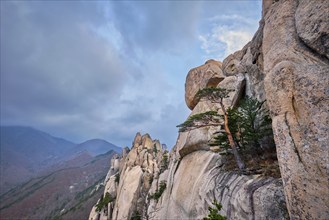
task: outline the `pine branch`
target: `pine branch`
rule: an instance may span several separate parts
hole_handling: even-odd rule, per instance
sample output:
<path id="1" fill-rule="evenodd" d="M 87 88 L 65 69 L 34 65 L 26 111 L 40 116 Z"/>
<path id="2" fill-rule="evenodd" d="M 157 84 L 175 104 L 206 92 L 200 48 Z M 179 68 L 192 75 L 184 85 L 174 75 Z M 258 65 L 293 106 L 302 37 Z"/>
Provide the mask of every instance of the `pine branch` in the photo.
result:
<path id="1" fill-rule="evenodd" d="M 222 116 L 220 115 L 215 111 L 209 111 L 202 113 L 193 115 L 188 118 L 185 122 L 181 124 L 176 126 L 177 127 L 179 128 L 179 132 L 183 132 L 191 130 L 198 128 L 209 126 L 219 126 L 222 120 L 221 121 Z"/>

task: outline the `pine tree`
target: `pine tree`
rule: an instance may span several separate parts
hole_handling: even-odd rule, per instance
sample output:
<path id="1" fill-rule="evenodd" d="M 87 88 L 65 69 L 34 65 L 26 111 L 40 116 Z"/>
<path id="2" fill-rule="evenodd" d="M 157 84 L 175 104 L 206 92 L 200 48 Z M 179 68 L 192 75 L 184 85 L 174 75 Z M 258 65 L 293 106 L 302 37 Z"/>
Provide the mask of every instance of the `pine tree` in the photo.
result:
<path id="1" fill-rule="evenodd" d="M 239 133 L 239 129 L 238 122 L 237 124 L 238 118 L 236 112 L 236 108 L 232 109 L 233 108 L 228 108 L 227 111 L 229 122 L 229 128 L 232 134 L 234 140 L 239 146 L 239 139 L 240 135 L 236 135 Z M 228 138 L 225 132 L 221 129 L 214 134 L 216 134 L 210 142 L 210 146 L 219 146 L 223 149 L 224 149 L 227 154 L 230 150 L 231 149 Z"/>
<path id="2" fill-rule="evenodd" d="M 262 108 L 264 102 L 260 102 L 256 99 L 245 97 L 241 102 L 239 108 L 229 109 L 227 110 L 230 123 L 230 129 L 232 133 L 233 138 L 239 146 L 239 148 L 252 153 L 260 153 L 260 140 L 263 138 L 272 134 L 271 121 L 267 111 Z M 216 146 L 221 146 L 227 149 L 228 143 L 228 139 L 226 135 L 220 133 L 212 139 L 214 139 L 211 145 Z"/>
<path id="3" fill-rule="evenodd" d="M 268 113 L 262 106 L 264 102 L 260 102 L 256 99 L 247 97 L 243 99 L 236 113 L 238 118 L 237 122 L 241 128 L 240 134 L 241 136 L 241 145 L 253 152 L 260 152 L 261 148 L 260 140 L 267 136 L 272 135 L 271 119 L 268 114 Z"/>
<path id="4" fill-rule="evenodd" d="M 228 97 L 230 90 L 219 88 L 209 87 L 198 91 L 196 96 L 199 100 L 206 99 L 211 102 L 220 104 L 221 109 L 223 113 L 224 125 L 224 130 L 227 137 L 229 145 L 231 148 L 237 164 L 240 170 L 245 170 L 245 165 L 241 158 L 241 157 L 238 151 L 238 144 L 234 139 L 231 131 L 229 127 L 230 122 L 229 121 L 228 113 L 223 103 L 223 99 Z M 209 111 L 211 112 L 206 112 L 189 117 L 187 121 L 177 127 L 180 127 L 180 131 L 185 131 L 192 128 L 193 129 L 199 127 L 214 125 L 220 125 L 218 119 L 219 115 L 217 112 Z M 217 120 L 217 123 L 214 123 L 214 120 Z"/>
<path id="5" fill-rule="evenodd" d="M 196 114 L 189 117 L 185 122 L 181 124 L 176 126 L 177 127 L 179 128 L 179 132 L 183 132 L 207 126 L 219 126 L 223 120 L 222 121 L 222 116 L 221 116 L 215 111 L 207 111 L 207 112 Z"/>

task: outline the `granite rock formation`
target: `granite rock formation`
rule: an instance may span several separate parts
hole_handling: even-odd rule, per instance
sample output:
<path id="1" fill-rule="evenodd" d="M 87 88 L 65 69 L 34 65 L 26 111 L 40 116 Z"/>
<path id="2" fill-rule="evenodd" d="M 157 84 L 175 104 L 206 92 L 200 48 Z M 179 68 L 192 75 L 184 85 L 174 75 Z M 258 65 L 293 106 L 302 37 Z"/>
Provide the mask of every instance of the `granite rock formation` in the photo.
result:
<path id="1" fill-rule="evenodd" d="M 301 0 L 299 1 L 281 1 L 271 5 L 264 17 L 263 43 L 264 69 L 265 77 L 264 81 L 266 97 L 272 115 L 274 134 L 289 212 L 292 219 L 329 219 L 329 155 L 328 151 L 329 117 L 329 46 L 329 1 L 313 1 Z"/>
<path id="2" fill-rule="evenodd" d="M 250 42 L 242 49 L 228 56 L 222 63 L 211 60 L 200 66 L 189 71 L 186 80 L 185 88 L 186 92 L 185 96 L 186 104 L 192 111 L 191 115 L 211 110 L 220 111 L 218 105 L 194 98 L 198 90 L 211 86 L 231 89 L 231 94 L 223 101 L 226 107 L 234 107 L 242 96 L 249 96 L 265 102 L 263 107 L 269 109 L 272 120 L 272 125 L 282 179 L 266 178 L 259 175 L 239 175 L 234 172 L 228 172 L 223 169 L 225 159 L 217 153 L 215 148 L 209 147 L 208 142 L 218 127 L 208 126 L 180 133 L 176 144 L 168 155 L 170 164 L 161 170 L 162 157 L 166 153 L 160 148 L 156 148 L 160 155 L 156 156 L 151 145 L 155 143 L 148 137 L 149 141 L 142 141 L 144 136 L 137 134 L 130 152 L 125 151 L 119 165 L 120 180 L 113 196 L 117 197 L 102 214 L 97 214 L 104 219 L 119 219 L 132 216 L 137 213 L 144 219 L 199 219 L 207 216 L 209 204 L 215 199 L 223 205 L 221 213 L 231 219 L 329 219 L 329 157 L 328 153 L 329 115 L 329 24 L 329 2 L 325 0 L 310 1 L 306 0 L 263 0 L 263 10 L 259 28 Z M 162 182 L 166 187 L 159 192 Z M 115 183 L 107 183 L 111 186 Z"/>
<path id="3" fill-rule="evenodd" d="M 152 140 L 148 134 L 141 136 L 138 132 L 135 138 L 130 151 L 125 149 L 119 165 L 110 169 L 104 193 L 109 192 L 115 200 L 102 210 L 97 213 L 94 208 L 90 216 L 90 220 L 109 219 L 128 219 L 139 216 L 145 219 L 200 219 L 207 216 L 209 207 L 215 199 L 223 205 L 221 213 L 231 219 L 288 219 L 288 213 L 286 207 L 281 179 L 270 178 L 259 175 L 241 175 L 234 171 L 228 172 L 223 169 L 225 158 L 217 153 L 208 143 L 214 133 L 218 130 L 218 126 L 207 126 L 180 133 L 176 144 L 169 154 L 163 149 L 158 141 Z M 229 89 L 230 93 L 223 101 L 227 108 L 236 105 L 245 90 L 245 78 L 243 74 L 229 75 L 213 86 Z M 191 115 L 211 110 L 220 111 L 220 105 L 200 100 L 193 109 Z M 120 175 L 120 181 L 116 184 L 114 180 L 116 175 Z"/>

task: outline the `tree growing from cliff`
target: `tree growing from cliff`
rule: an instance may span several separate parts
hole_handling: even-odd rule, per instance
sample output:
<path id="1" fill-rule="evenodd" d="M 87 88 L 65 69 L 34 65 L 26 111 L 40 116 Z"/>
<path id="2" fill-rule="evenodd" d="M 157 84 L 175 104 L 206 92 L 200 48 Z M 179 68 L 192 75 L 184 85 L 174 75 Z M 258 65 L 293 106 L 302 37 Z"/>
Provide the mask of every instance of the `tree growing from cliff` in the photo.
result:
<path id="1" fill-rule="evenodd" d="M 260 102 L 256 99 L 248 97 L 245 97 L 241 102 L 238 108 L 228 109 L 228 115 L 230 123 L 229 127 L 232 133 L 234 139 L 238 145 L 246 151 L 253 153 L 260 153 L 261 143 L 260 145 L 260 140 L 272 134 L 271 119 L 268 114 L 266 110 L 262 108 L 264 102 Z M 218 135 L 213 138 L 213 142 L 209 145 L 216 146 L 222 146 L 225 148 L 229 143 L 227 136 L 223 133 L 219 133 Z"/>
<path id="2" fill-rule="evenodd" d="M 222 116 L 220 115 L 215 111 L 209 111 L 205 112 L 197 114 L 191 116 L 183 123 L 176 126 L 179 128 L 179 132 L 183 132 L 191 130 L 202 127 L 209 126 L 218 126 L 221 124 L 222 120 Z"/>
<path id="3" fill-rule="evenodd" d="M 156 193 L 151 194 L 150 197 L 151 199 L 155 199 L 157 202 L 165 190 L 167 185 L 166 182 L 167 181 L 161 181 L 159 187 L 155 192 Z"/>
<path id="4" fill-rule="evenodd" d="M 229 122 L 229 128 L 232 134 L 234 140 L 239 146 L 240 149 L 242 147 L 239 145 L 240 135 L 239 130 L 240 132 L 240 127 L 238 126 L 237 121 L 238 121 L 237 116 L 235 113 L 236 110 L 231 108 L 228 108 L 227 111 Z M 215 135 L 210 142 L 210 146 L 219 146 L 223 149 L 225 149 L 226 153 L 231 149 L 228 138 L 226 134 L 225 130 L 220 130 L 216 132 Z"/>
<path id="5" fill-rule="evenodd" d="M 160 165 L 160 173 L 164 172 L 167 168 L 168 170 L 169 162 L 168 151 L 165 151 L 163 154 L 162 159 Z"/>
<path id="6" fill-rule="evenodd" d="M 115 182 L 118 184 L 120 180 L 120 174 L 118 172 L 115 176 Z"/>
<path id="7" fill-rule="evenodd" d="M 241 145 L 248 148 L 253 151 L 259 152 L 261 147 L 260 140 L 267 136 L 273 135 L 272 126 L 271 126 L 272 122 L 267 110 L 261 107 L 265 101 L 260 102 L 256 99 L 247 97 L 243 99 L 239 107 L 235 112 L 235 116 L 237 120 L 237 124 L 240 128 L 240 139 Z"/>
<path id="8" fill-rule="evenodd" d="M 107 204 L 113 201 L 114 201 L 114 200 L 109 193 L 110 192 L 106 192 L 105 197 L 103 197 L 103 194 L 96 206 L 96 211 L 100 212 L 103 208 L 107 206 Z"/>
<path id="9" fill-rule="evenodd" d="M 230 124 L 228 111 L 226 109 L 223 102 L 224 98 L 227 98 L 230 91 L 225 89 L 221 88 L 208 87 L 198 91 L 196 96 L 199 100 L 203 99 L 207 99 L 209 101 L 213 103 L 218 103 L 223 114 L 222 119 L 223 117 L 224 123 L 224 131 L 226 135 L 237 165 L 240 170 L 244 170 L 246 166 L 242 160 L 240 155 L 238 151 L 238 144 L 234 139 L 231 131 L 229 125 Z M 220 115 L 218 112 L 212 111 L 207 112 L 191 116 L 183 124 L 176 126 L 180 128 L 180 131 L 185 131 L 189 129 L 193 129 L 198 127 L 209 126 L 217 126 L 221 124 Z"/>
<path id="10" fill-rule="evenodd" d="M 131 218 L 129 219 L 132 220 L 142 220 L 142 217 L 138 211 L 135 211 L 135 212 Z"/>

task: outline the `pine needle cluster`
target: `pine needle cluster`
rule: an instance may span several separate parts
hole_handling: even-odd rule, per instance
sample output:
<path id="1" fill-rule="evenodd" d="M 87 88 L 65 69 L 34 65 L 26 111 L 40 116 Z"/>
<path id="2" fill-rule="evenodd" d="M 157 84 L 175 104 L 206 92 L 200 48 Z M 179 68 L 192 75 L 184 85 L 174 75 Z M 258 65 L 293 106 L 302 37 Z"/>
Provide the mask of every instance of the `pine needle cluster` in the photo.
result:
<path id="1" fill-rule="evenodd" d="M 179 128 L 179 132 L 183 132 L 191 130 L 202 127 L 209 126 L 216 126 L 220 125 L 222 116 L 221 116 L 215 111 L 208 111 L 206 112 L 205 112 L 193 115 L 188 118 L 185 122 L 181 124 L 176 126 L 177 127 Z"/>
<path id="2" fill-rule="evenodd" d="M 238 108 L 230 109 L 227 110 L 230 123 L 229 122 L 229 127 L 232 133 L 234 140 L 238 143 L 240 150 L 241 150 L 255 154 L 255 153 L 259 154 L 261 151 L 261 145 L 260 143 L 263 138 L 272 135 L 271 119 L 268 114 L 267 110 L 265 110 L 262 106 L 264 102 L 260 102 L 256 99 L 248 97 L 242 100 Z M 227 151 L 229 147 L 228 139 L 226 135 L 222 133 L 220 133 L 214 137 L 210 145 L 215 146 L 220 146 Z"/>
<path id="3" fill-rule="evenodd" d="M 203 218 L 203 220 L 226 220 L 227 218 L 219 214 L 220 209 L 221 211 L 222 205 L 215 200 L 214 201 L 212 204 L 215 206 L 213 207 L 209 206 L 208 209 L 210 213 L 209 213 L 207 217 Z"/>

